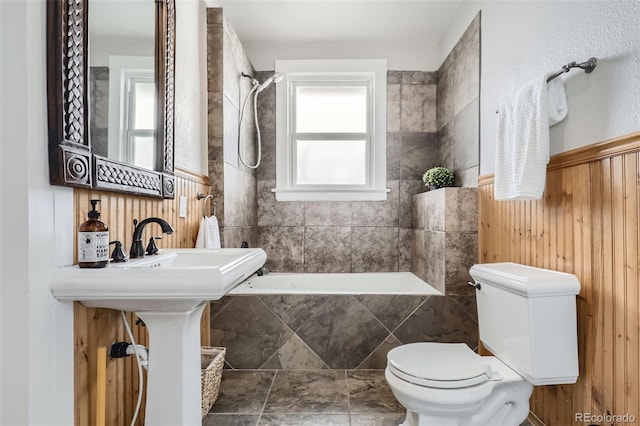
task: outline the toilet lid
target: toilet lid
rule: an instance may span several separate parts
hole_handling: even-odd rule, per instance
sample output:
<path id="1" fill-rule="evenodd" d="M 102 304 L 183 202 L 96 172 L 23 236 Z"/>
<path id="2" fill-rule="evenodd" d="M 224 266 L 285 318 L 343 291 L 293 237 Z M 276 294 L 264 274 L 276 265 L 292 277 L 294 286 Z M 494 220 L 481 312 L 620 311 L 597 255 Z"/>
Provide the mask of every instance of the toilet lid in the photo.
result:
<path id="1" fill-rule="evenodd" d="M 412 383 L 431 387 L 448 388 L 457 388 L 475 385 L 483 382 L 492 377 L 490 366 L 477 354 L 470 349 L 466 344 L 426 343 L 413 343 L 400 346 L 389 351 L 387 358 L 390 369 L 396 376 Z"/>

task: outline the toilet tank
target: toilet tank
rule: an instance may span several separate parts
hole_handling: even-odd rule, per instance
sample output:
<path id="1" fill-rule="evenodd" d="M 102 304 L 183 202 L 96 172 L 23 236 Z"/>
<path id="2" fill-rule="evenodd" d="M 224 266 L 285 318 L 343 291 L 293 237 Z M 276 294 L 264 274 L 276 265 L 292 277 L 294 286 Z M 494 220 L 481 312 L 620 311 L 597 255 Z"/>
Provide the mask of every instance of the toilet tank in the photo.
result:
<path id="1" fill-rule="evenodd" d="M 517 372 L 532 384 L 537 385 L 576 383 L 578 375 L 576 297 L 581 287 L 575 275 L 512 263 L 475 264 L 470 270 L 471 275 L 480 288 L 476 290 L 480 339 L 485 347 L 504 363 Z"/>

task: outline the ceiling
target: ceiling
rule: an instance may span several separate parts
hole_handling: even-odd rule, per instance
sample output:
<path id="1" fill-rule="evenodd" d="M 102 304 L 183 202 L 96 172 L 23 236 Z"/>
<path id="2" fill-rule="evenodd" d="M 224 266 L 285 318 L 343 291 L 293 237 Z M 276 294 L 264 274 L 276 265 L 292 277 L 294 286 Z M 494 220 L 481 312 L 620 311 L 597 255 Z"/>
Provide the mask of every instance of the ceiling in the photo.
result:
<path id="1" fill-rule="evenodd" d="M 155 30 L 155 3 L 151 0 L 91 0 L 88 7 L 90 36 L 125 38 L 135 39 L 136 38 L 149 38 L 153 39 Z"/>
<path id="2" fill-rule="evenodd" d="M 382 42 L 386 43 L 435 45 L 439 43 L 461 4 L 462 0 L 342 0 L 280 0 L 276 1 L 264 0 L 219 0 L 215 2 L 224 8 L 225 14 L 236 30 L 243 44 L 288 43 L 371 43 Z"/>

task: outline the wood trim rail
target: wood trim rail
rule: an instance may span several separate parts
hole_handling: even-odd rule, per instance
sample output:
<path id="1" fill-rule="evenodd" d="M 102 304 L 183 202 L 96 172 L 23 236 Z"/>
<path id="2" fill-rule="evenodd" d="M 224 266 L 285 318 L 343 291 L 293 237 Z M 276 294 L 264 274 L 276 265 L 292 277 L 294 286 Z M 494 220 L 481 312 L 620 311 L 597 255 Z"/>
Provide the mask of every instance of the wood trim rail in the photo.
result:
<path id="1" fill-rule="evenodd" d="M 188 180 L 192 182 L 197 183 L 204 185 L 210 185 L 210 180 L 209 176 L 180 167 L 176 165 L 174 172 L 175 176 L 184 179 Z"/>
<path id="2" fill-rule="evenodd" d="M 578 148 L 551 156 L 547 167 L 547 171 L 555 170 L 621 155 L 640 151 L 640 132 L 635 132 L 619 137 Z M 494 173 L 479 176 L 479 186 L 490 184 L 494 182 Z"/>

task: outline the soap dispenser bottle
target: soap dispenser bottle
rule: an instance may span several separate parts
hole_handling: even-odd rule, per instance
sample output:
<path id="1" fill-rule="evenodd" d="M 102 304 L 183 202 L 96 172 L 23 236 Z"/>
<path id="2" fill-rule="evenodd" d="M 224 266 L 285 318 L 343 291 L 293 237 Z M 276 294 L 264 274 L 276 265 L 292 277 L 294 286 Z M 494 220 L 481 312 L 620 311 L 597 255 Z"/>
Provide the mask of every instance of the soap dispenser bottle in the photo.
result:
<path id="1" fill-rule="evenodd" d="M 109 233 L 107 225 L 99 220 L 100 214 L 96 209 L 96 204 L 101 200 L 90 200 L 93 209 L 88 213 L 88 220 L 81 224 L 78 231 L 78 266 L 81 268 L 103 268 L 108 264 L 109 258 Z"/>

